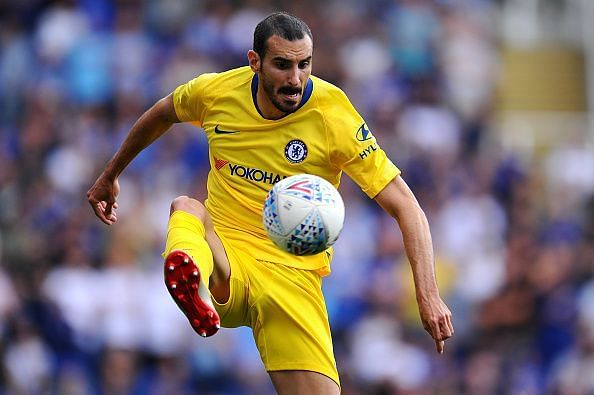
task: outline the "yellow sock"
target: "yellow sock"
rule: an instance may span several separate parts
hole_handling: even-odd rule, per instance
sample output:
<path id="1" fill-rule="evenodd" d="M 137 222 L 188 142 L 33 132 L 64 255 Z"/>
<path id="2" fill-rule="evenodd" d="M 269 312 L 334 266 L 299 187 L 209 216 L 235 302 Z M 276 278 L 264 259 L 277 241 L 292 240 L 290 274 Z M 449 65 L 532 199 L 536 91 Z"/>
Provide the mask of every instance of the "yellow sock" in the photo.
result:
<path id="1" fill-rule="evenodd" d="M 170 217 L 168 226 L 165 251 L 163 254 L 164 259 L 170 252 L 177 250 L 182 250 L 190 256 L 200 271 L 202 281 L 208 289 L 209 282 L 209 278 L 213 270 L 213 256 L 209 246 L 206 240 L 206 231 L 204 225 L 196 216 L 184 211 L 176 210 Z"/>

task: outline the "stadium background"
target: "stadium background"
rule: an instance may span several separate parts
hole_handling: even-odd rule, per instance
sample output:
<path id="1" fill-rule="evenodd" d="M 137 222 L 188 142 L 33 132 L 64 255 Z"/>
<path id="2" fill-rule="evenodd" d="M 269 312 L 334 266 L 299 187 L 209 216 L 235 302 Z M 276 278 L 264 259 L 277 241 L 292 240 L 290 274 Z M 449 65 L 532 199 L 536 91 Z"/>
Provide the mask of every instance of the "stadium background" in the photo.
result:
<path id="1" fill-rule="evenodd" d="M 200 130 L 180 124 L 138 158 L 123 175 L 118 225 L 108 229 L 93 216 L 84 194 L 137 118 L 150 104 L 195 75 L 245 64 L 254 26 L 268 12 L 282 8 L 303 18 L 314 32 L 314 73 L 343 87 L 422 202 L 432 226 L 441 291 L 453 311 L 456 334 L 440 357 L 420 325 L 400 236 L 394 223 L 345 178 L 341 189 L 347 204 L 347 221 L 325 289 L 345 394 L 535 394 L 594 395 L 594 130 L 591 116 L 594 98 L 593 3 L 588 0 L 472 0 L 268 1 L 192 0 L 100 1 L 2 0 L 0 8 L 0 394 L 270 394 L 272 390 L 247 329 L 227 330 L 204 342 L 192 332 L 162 286 L 160 256 L 170 200 L 181 193 L 203 197 L 208 150 Z"/>

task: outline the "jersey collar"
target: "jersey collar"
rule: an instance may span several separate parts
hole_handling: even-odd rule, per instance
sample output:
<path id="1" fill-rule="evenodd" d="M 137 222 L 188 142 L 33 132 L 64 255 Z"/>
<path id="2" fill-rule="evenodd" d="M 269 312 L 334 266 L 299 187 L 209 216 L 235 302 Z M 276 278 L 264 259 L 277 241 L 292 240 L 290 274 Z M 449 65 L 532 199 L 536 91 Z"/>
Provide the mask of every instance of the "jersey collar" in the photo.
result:
<path id="1" fill-rule="evenodd" d="M 258 76 L 258 74 L 254 74 L 251 85 L 252 97 L 254 105 L 259 114 L 264 118 L 264 116 L 261 111 L 257 103 Z M 295 111 L 301 108 L 310 98 L 312 94 L 313 90 L 313 82 L 310 77 L 306 84 L 302 98 L 302 99 L 298 107 Z"/>

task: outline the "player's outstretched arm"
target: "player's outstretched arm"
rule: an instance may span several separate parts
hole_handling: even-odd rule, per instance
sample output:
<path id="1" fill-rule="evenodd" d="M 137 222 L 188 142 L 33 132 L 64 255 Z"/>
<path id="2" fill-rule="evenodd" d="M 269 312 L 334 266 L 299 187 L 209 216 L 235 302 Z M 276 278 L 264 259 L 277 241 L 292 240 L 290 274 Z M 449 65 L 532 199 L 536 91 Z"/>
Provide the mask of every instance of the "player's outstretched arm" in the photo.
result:
<path id="1" fill-rule="evenodd" d="M 172 94 L 169 95 L 160 100 L 149 109 L 135 122 L 126 138 L 116 153 L 108 163 L 104 170 L 87 193 L 87 199 L 98 218 L 108 226 L 118 221 L 114 209 L 118 208 L 116 202 L 119 191 L 118 177 L 133 159 L 143 150 L 168 130 L 173 124 L 179 121 L 174 108 Z"/>
<path id="2" fill-rule="evenodd" d="M 444 341 L 453 335 L 454 331 L 451 318 L 451 313 L 449 309 L 440 297 L 435 277 L 434 258 L 431 235 L 427 219 L 411 190 L 401 177 L 397 176 L 394 180 L 387 185 L 375 198 L 376 202 L 389 214 L 396 219 L 402 232 L 406 252 L 411 265 L 415 284 L 416 296 L 422 322 L 425 330 L 434 338 L 438 354 L 444 352 Z"/>

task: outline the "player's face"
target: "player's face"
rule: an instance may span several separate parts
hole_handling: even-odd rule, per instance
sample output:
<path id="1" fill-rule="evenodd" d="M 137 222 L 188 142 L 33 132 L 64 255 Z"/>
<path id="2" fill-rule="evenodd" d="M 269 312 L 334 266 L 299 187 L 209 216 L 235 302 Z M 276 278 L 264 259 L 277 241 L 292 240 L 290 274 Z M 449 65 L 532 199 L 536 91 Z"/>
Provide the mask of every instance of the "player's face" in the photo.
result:
<path id="1" fill-rule="evenodd" d="M 267 40 L 267 52 L 262 60 L 254 52 L 250 61 L 253 69 L 258 72 L 259 84 L 257 98 L 259 107 L 265 117 L 275 119 L 296 111 L 301 101 L 304 90 L 311 73 L 312 53 L 313 49 L 312 40 L 306 35 L 302 40 L 288 41 L 274 34 Z M 251 62 L 254 55 L 258 58 Z"/>

